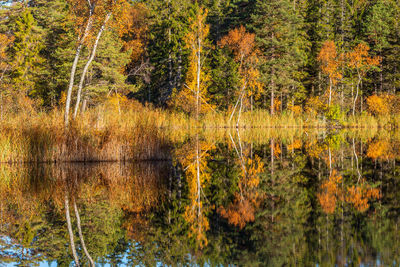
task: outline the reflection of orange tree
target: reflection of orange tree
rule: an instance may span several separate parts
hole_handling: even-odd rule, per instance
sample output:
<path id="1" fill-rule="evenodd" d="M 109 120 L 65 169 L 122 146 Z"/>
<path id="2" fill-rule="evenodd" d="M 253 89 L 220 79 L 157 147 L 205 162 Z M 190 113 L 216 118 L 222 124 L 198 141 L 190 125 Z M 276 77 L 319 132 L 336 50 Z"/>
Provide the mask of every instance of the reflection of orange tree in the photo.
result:
<path id="1" fill-rule="evenodd" d="M 237 226 L 242 229 L 249 222 L 254 221 L 257 207 L 259 206 L 260 196 L 257 191 L 260 181 L 259 176 L 264 170 L 264 163 L 260 160 L 262 159 L 255 154 L 254 159 L 249 158 L 246 160 L 241 159 L 242 165 L 239 182 L 238 183 L 239 192 L 235 193 L 234 200 L 233 202 L 229 204 L 227 208 L 221 207 L 218 209 L 221 216 L 227 219 L 230 224 Z"/>
<path id="2" fill-rule="evenodd" d="M 317 196 L 322 207 L 325 213 L 334 213 L 336 205 L 337 199 L 341 194 L 340 195 L 338 184 L 342 181 L 342 177 L 338 175 L 337 174 L 335 170 L 334 170 L 327 180 L 321 186 L 321 188 L 322 192 L 317 195 Z"/>
<path id="3" fill-rule="evenodd" d="M 189 143 L 181 148 L 176 150 L 176 155 L 179 161 L 183 166 L 188 185 L 189 200 L 189 204 L 186 206 L 184 216 L 185 221 L 189 224 L 189 230 L 190 228 L 189 236 L 195 238 L 200 247 L 207 246 L 208 242 L 205 232 L 209 229 L 209 223 L 206 214 L 210 208 L 206 206 L 205 207 L 203 199 L 205 196 L 203 189 L 208 183 L 210 178 L 210 174 L 207 167 L 207 159 L 209 156 L 208 150 L 209 151 L 215 147 L 205 142 L 200 142 L 197 134 L 194 144 Z"/>
<path id="4" fill-rule="evenodd" d="M 342 178 L 334 169 L 326 182 L 321 185 L 321 192 L 317 194 L 318 199 L 322 208 L 325 213 L 332 214 L 334 213 L 338 200 L 343 201 L 347 203 L 352 204 L 357 211 L 361 212 L 365 212 L 369 207 L 368 201 L 374 199 L 380 199 L 380 192 L 378 188 L 374 188 L 365 181 L 365 179 L 361 179 L 360 182 L 354 185 L 343 187 L 338 186 L 342 182 Z"/>

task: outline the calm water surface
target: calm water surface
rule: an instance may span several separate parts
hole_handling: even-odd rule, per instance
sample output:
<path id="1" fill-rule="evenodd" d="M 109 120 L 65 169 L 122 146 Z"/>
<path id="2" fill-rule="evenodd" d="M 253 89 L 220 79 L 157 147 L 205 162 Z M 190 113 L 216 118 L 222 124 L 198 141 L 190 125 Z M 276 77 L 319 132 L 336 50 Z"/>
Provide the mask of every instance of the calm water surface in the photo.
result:
<path id="1" fill-rule="evenodd" d="M 397 133 L 368 134 L 349 132 L 335 132 L 283 134 L 244 134 L 234 131 L 217 138 L 199 134 L 182 138 L 170 146 L 170 156 L 164 160 L 129 163 L 0 165 L 0 265 L 73 266 L 78 258 L 79 265 L 88 266 L 90 256 L 97 265 L 115 266 L 134 265 L 143 266 L 398 266 L 400 262 L 400 233 L 399 229 L 400 189 L 400 143 Z"/>

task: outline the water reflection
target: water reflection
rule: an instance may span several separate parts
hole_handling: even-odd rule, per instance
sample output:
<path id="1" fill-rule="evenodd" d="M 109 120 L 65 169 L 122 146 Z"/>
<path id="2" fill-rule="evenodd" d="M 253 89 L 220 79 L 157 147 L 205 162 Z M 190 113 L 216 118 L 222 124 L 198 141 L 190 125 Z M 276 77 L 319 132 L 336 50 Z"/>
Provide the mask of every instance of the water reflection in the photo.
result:
<path id="1" fill-rule="evenodd" d="M 400 235 L 398 230 L 400 199 L 398 191 L 400 169 L 397 163 L 400 153 L 397 136 L 392 134 L 368 138 L 352 133 L 339 132 L 287 135 L 283 137 L 271 135 L 264 139 L 260 138 L 255 141 L 243 132 L 233 131 L 224 134 L 223 138 L 214 139 L 198 133 L 176 142 L 167 160 L 155 162 L 39 165 L 0 165 L 0 262 L 26 265 L 51 262 L 60 265 L 78 264 L 84 266 L 105 263 L 113 265 L 202 265 L 276 266 L 291 265 L 308 266 L 318 264 L 324 266 L 392 265 L 399 262 Z"/>

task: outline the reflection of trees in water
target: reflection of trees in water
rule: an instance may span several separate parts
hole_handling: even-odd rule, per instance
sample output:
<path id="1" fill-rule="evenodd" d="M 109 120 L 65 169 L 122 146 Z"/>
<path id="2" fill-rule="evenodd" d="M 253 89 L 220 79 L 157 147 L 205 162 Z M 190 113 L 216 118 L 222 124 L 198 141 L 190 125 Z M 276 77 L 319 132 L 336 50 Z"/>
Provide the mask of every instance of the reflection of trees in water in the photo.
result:
<path id="1" fill-rule="evenodd" d="M 258 155 L 253 156 L 252 145 L 242 145 L 239 131 L 237 131 L 238 146 L 232 136 L 230 135 L 231 140 L 238 157 L 237 156 L 238 165 L 241 165 L 237 186 L 239 190 L 234 195 L 234 200 L 226 208 L 222 206 L 219 208 L 219 212 L 222 217 L 228 220 L 230 224 L 237 226 L 242 229 L 249 222 L 253 222 L 255 219 L 255 213 L 262 198 L 257 189 L 260 182 L 260 175 L 264 170 L 264 164 Z"/>
<path id="2" fill-rule="evenodd" d="M 34 255 L 42 254 L 39 259 L 56 259 L 60 262 L 70 261 L 69 253 L 64 251 L 72 251 L 76 262 L 80 259 L 83 265 L 88 264 L 92 256 L 97 261 L 109 254 L 117 247 L 120 239 L 124 239 L 124 231 L 121 224 L 125 213 L 128 219 L 130 214 L 141 212 L 149 209 L 161 202 L 163 198 L 161 190 L 163 186 L 162 177 L 166 168 L 165 164 L 149 164 L 123 165 L 115 164 L 97 165 L 66 164 L 54 166 L 47 165 L 29 166 L 18 168 L 11 166 L 1 166 L 1 181 L 0 185 L 1 205 L 1 233 L 12 238 L 14 244 L 20 243 L 29 237 L 22 245 Z M 68 243 L 77 247 L 70 250 L 64 247 Z M 75 244 L 73 239 L 68 238 L 78 236 L 79 244 Z"/>
<path id="3" fill-rule="evenodd" d="M 227 142 L 213 145 L 199 136 L 177 145 L 171 162 L 125 166 L 117 164 L 105 165 L 90 165 L 80 168 L 75 165 L 66 165 L 64 169 L 20 167 L 16 169 L 0 165 L 0 196 L 1 220 L 0 231 L 30 250 L 20 257 L 20 262 L 33 262 L 43 259 L 57 259 L 59 264 L 71 262 L 72 257 L 65 216 L 65 196 L 68 196 L 72 229 L 77 255 L 82 265 L 89 264 L 80 240 L 74 206 L 75 202 L 81 219 L 81 230 L 89 255 L 97 262 L 120 262 L 127 252 L 127 264 L 153 266 L 160 262 L 169 265 L 237 264 L 241 266 L 323 265 L 343 265 L 356 262 L 373 264 L 378 256 L 386 264 L 399 260 L 398 210 L 400 199 L 398 174 L 400 170 L 396 162 L 397 145 L 388 140 L 371 139 L 367 144 L 356 139 L 330 134 L 317 138 L 274 138 L 257 145 L 242 139 L 236 133 L 231 136 L 227 135 Z"/>

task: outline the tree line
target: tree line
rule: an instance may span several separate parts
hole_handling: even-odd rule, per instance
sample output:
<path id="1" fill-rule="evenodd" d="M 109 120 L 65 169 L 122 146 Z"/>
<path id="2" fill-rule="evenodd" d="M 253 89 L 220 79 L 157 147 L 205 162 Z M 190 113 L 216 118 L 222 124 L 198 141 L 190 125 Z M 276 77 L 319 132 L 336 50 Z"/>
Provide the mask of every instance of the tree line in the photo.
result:
<path id="1" fill-rule="evenodd" d="M 368 111 L 379 115 L 396 111 L 396 95 L 400 77 L 399 62 L 400 4 L 394 0 L 255 0 L 156 0 L 152 1 L 104 0 L 10 0 L 0 2 L 0 91 L 1 115 L 23 108 L 26 101 L 47 109 L 59 107 L 65 110 L 66 123 L 86 109 L 100 104 L 110 97 L 126 96 L 156 106 L 185 112 L 199 118 L 204 112 L 226 112 L 230 118 L 240 120 L 241 112 L 266 108 L 272 115 L 284 111 L 300 114 L 304 112 L 334 119 L 342 115 L 355 115 Z"/>

